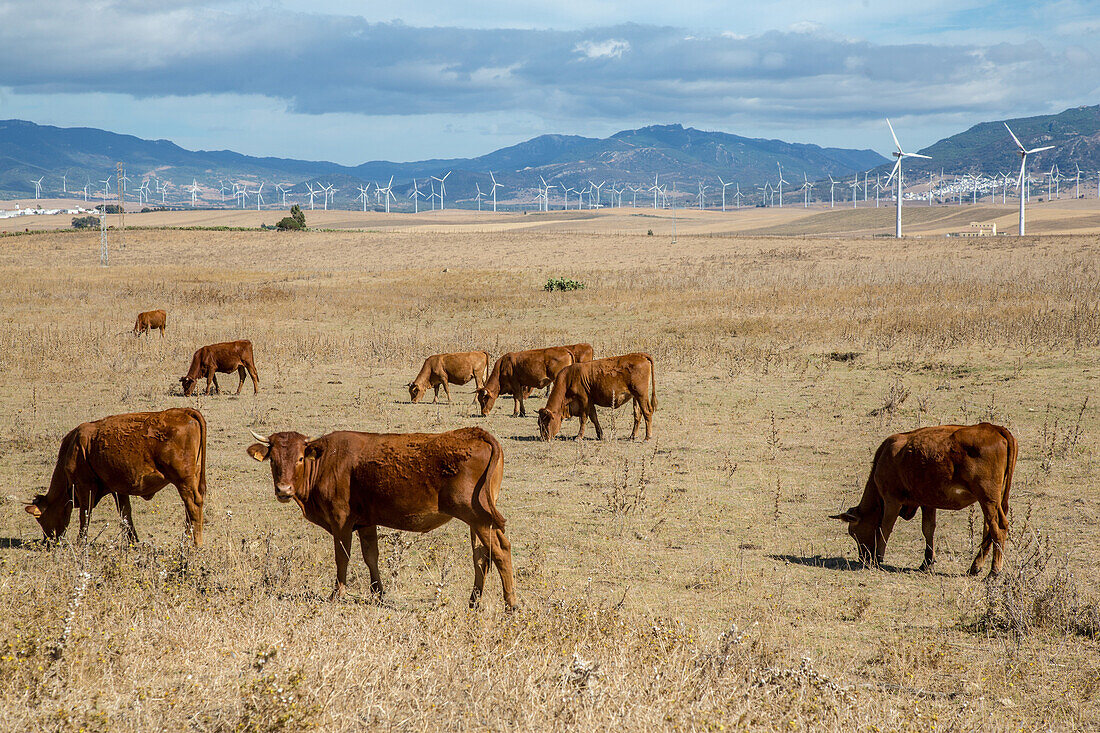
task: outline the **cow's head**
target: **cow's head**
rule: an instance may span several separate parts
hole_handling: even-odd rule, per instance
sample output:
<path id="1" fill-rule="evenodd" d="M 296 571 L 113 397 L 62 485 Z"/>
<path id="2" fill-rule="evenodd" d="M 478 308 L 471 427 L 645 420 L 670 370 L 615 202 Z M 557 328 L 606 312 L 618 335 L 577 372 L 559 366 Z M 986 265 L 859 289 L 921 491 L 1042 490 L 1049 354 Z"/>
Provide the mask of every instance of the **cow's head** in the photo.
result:
<path id="1" fill-rule="evenodd" d="M 179 378 L 183 391 L 184 396 L 191 396 L 197 380 L 187 376 L 184 376 Z"/>
<path id="2" fill-rule="evenodd" d="M 856 541 L 860 562 L 866 565 L 881 562 L 886 547 L 876 548 L 881 517 L 877 516 L 870 516 L 864 513 L 860 506 L 855 506 L 840 514 L 829 517 L 848 523 L 848 533 Z"/>
<path id="3" fill-rule="evenodd" d="M 47 541 L 59 540 L 67 528 L 71 517 L 71 497 L 67 496 L 50 501 L 46 495 L 38 494 L 25 507 L 26 512 L 37 520 Z"/>
<path id="4" fill-rule="evenodd" d="M 547 441 L 551 440 L 557 435 L 560 430 L 563 416 L 544 407 L 538 410 L 538 428 L 541 439 Z"/>
<path id="5" fill-rule="evenodd" d="M 274 434 L 266 438 L 252 431 L 253 436 L 260 442 L 248 446 L 247 453 L 257 461 L 270 460 L 275 496 L 282 503 L 288 502 L 296 496 L 304 499 L 309 493 L 307 461 L 315 460 L 319 454 L 319 448 L 309 445 L 311 438 L 296 432 L 283 432 Z"/>
<path id="6" fill-rule="evenodd" d="M 407 386 L 409 392 L 410 398 L 413 403 L 416 403 L 425 392 L 425 388 L 415 382 L 411 382 Z"/>
<path id="7" fill-rule="evenodd" d="M 482 416 L 488 416 L 492 410 L 498 395 L 492 394 L 487 388 L 483 387 L 478 389 L 476 394 L 477 400 L 480 406 Z"/>

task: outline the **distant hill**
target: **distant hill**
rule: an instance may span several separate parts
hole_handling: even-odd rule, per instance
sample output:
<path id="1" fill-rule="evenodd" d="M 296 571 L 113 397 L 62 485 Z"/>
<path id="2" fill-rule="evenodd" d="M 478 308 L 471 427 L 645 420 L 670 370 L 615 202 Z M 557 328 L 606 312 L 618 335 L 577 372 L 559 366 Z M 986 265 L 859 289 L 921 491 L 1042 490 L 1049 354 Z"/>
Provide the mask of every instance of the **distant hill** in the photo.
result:
<path id="1" fill-rule="evenodd" d="M 427 178 L 453 171 L 447 182 L 447 205 L 470 205 L 477 184 L 487 192 L 490 169 L 505 187 L 498 199 L 530 204 L 536 196 L 541 177 L 559 186 L 552 193 L 559 206 L 564 186 L 582 187 L 590 181 L 649 187 L 657 174 L 661 183 L 694 193 L 698 180 L 708 181 L 713 195 L 718 177 L 739 183 L 745 191 L 775 177 L 780 163 L 789 182 L 850 174 L 885 163 L 885 158 L 871 150 L 852 150 L 753 138 L 664 124 L 620 132 L 605 139 L 566 135 L 545 135 L 474 158 L 409 162 L 370 161 L 354 167 L 329 162 L 246 156 L 230 151 L 189 151 L 166 140 L 148 140 L 91 128 L 61 128 L 17 120 L 0 121 L 0 197 L 25 197 L 34 193 L 33 181 L 44 176 L 43 196 L 58 196 L 65 173 L 68 191 L 101 190 L 101 180 L 114 174 L 116 161 L 125 162 L 131 190 L 154 178 L 169 182 L 168 203 L 191 200 L 183 187 L 197 181 L 202 203 L 221 203 L 223 185 L 231 202 L 233 184 L 240 183 L 252 191 L 263 181 L 268 205 L 281 201 L 274 184 L 293 185 L 293 199 L 301 201 L 307 185 L 331 184 L 337 189 L 336 200 L 345 208 L 358 194 L 357 187 L 393 179 L 399 206 L 406 206 L 414 178 L 427 193 Z M 379 206 L 373 193 L 367 205 Z M 152 202 L 160 202 L 160 195 L 151 195 Z"/>
<path id="2" fill-rule="evenodd" d="M 990 174 L 1018 171 L 1020 162 L 1015 145 L 1004 126 L 1005 121 L 1028 149 L 1053 144 L 1055 149 L 1029 157 L 1029 169 L 1034 173 L 1049 171 L 1056 164 L 1063 174 L 1074 175 L 1078 166 L 1091 177 L 1100 169 L 1100 105 L 1071 108 L 1057 114 L 980 123 L 963 132 L 939 141 L 919 152 L 933 157 L 930 161 L 912 159 L 906 163 L 906 170 L 932 171 L 962 174 L 971 173 Z"/>

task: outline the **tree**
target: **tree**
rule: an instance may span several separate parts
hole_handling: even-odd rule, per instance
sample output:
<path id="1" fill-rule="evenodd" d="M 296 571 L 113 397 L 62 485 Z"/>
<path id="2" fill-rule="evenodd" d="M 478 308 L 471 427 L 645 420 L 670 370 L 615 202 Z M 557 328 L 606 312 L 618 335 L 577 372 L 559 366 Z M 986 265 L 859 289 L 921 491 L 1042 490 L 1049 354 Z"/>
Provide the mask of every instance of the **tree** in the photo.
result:
<path id="1" fill-rule="evenodd" d="M 83 217 L 77 217 L 72 219 L 72 226 L 77 229 L 94 228 L 98 228 L 100 225 L 100 218 L 93 216 L 87 216 Z"/>
<path id="2" fill-rule="evenodd" d="M 285 217 L 276 223 L 276 228 L 282 231 L 291 230 L 300 230 L 306 228 L 305 215 L 296 203 L 291 209 L 289 217 Z"/>

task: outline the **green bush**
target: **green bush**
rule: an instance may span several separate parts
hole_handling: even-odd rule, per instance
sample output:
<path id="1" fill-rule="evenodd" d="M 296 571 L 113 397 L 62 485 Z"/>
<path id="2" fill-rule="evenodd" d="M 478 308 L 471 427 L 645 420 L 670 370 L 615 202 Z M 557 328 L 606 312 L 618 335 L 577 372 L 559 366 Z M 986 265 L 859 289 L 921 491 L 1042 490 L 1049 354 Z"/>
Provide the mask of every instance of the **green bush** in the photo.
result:
<path id="1" fill-rule="evenodd" d="M 300 230 L 306 228 L 305 215 L 296 203 L 290 211 L 290 216 L 279 220 L 276 224 L 276 228 L 280 230 Z"/>
<path id="2" fill-rule="evenodd" d="M 548 292 L 560 291 L 562 292 L 567 291 L 584 290 L 586 286 L 584 282 L 562 277 L 550 278 L 544 286 L 544 290 Z"/>
<path id="3" fill-rule="evenodd" d="M 74 229 L 97 228 L 100 226 L 100 218 L 93 216 L 85 216 L 83 217 L 76 217 L 72 219 L 72 225 Z"/>

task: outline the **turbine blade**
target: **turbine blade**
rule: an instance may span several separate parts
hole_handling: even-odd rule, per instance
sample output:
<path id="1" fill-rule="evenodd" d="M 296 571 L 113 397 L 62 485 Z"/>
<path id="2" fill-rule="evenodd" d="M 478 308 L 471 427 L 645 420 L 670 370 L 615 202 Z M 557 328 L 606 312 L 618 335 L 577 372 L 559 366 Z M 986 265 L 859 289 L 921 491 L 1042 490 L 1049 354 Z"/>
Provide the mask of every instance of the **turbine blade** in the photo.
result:
<path id="1" fill-rule="evenodd" d="M 1015 134 L 1013 132 L 1005 122 L 1004 125 L 1009 132 L 1014 141 L 1018 147 L 1022 152 L 1026 152 L 1026 150 Z"/>
<path id="2" fill-rule="evenodd" d="M 1045 146 L 1029 150 L 1023 150 L 1022 145 L 1021 150 L 1027 154 L 1031 154 L 1048 150 L 1053 149 L 1057 146 Z"/>
<path id="3" fill-rule="evenodd" d="M 902 152 L 902 148 L 888 118 L 885 119 L 887 123 L 892 137 L 896 147 L 899 152 Z"/>
<path id="4" fill-rule="evenodd" d="M 887 180 L 886 184 L 888 185 L 893 178 L 897 173 L 900 167 L 902 159 L 903 158 L 899 157 L 895 164 L 891 173 Z"/>

